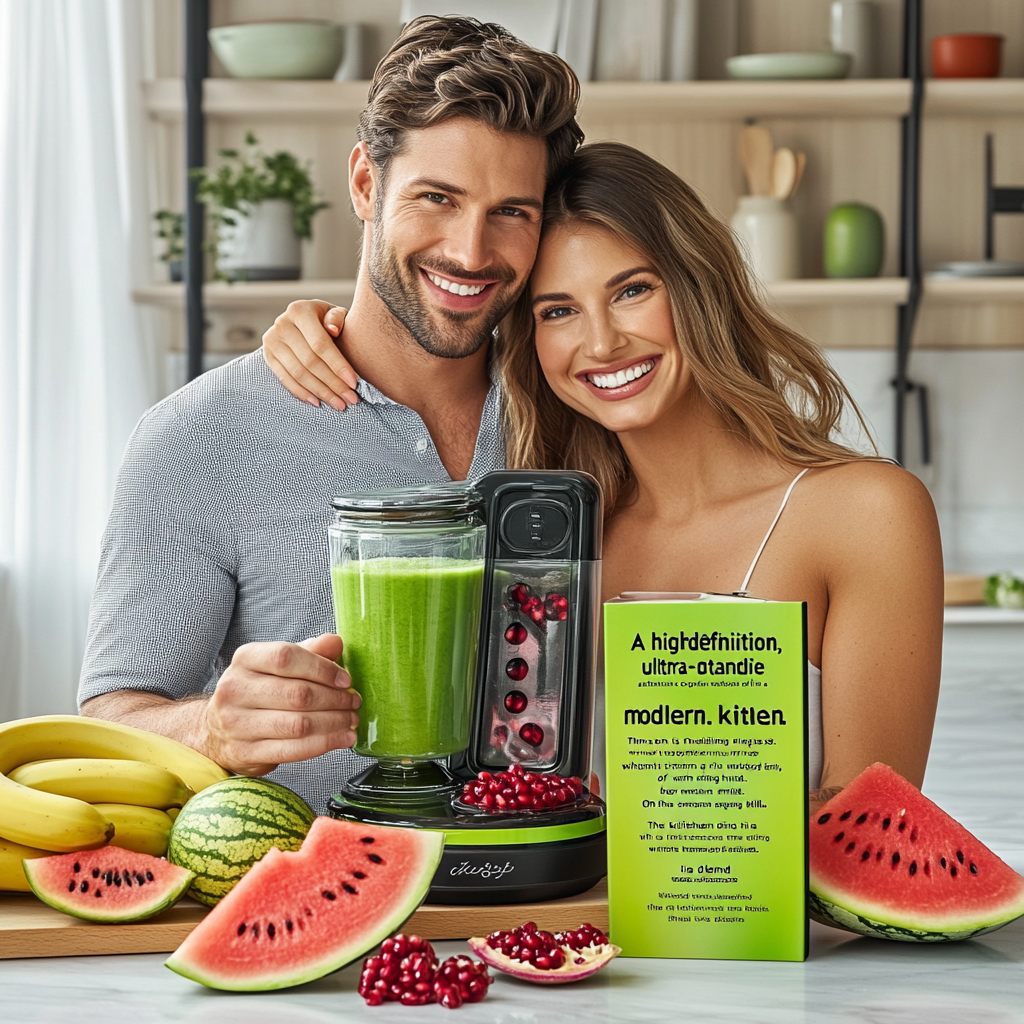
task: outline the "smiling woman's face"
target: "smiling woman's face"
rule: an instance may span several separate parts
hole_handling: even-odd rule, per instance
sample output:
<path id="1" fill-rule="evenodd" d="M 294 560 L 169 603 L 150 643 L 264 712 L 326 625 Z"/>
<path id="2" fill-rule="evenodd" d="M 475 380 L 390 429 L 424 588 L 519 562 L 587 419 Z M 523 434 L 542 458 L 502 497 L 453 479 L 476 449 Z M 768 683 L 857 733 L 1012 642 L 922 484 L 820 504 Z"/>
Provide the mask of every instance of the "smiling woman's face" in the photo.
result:
<path id="1" fill-rule="evenodd" d="M 691 383 L 688 365 L 678 345 L 667 290 L 648 257 L 629 246 L 608 230 L 594 225 L 567 224 L 545 234 L 531 278 L 536 350 L 544 375 L 558 399 L 617 434 L 651 426 L 679 401 Z"/>

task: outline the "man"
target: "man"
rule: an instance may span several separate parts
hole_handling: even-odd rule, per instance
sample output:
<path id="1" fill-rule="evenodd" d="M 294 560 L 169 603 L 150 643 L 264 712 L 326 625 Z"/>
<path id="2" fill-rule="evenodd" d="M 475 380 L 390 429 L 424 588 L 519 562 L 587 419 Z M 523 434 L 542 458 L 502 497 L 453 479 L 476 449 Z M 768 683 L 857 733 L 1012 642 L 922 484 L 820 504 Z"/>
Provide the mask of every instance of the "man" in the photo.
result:
<path id="1" fill-rule="evenodd" d="M 347 673 L 336 665 L 342 642 L 334 635 L 326 540 L 331 498 L 337 492 L 476 478 L 503 465 L 499 397 L 488 376 L 488 343 L 494 328 L 525 284 L 537 251 L 544 189 L 583 139 L 574 118 L 579 84 L 561 60 L 525 46 L 500 28 L 464 19 L 430 17 L 411 22 L 377 69 L 350 162 L 350 195 L 364 229 L 360 271 L 345 329 L 344 352 L 359 375 L 359 403 L 343 412 L 297 404 L 272 375 L 259 351 L 211 372 L 156 406 L 143 419 L 128 446 L 103 547 L 79 696 L 82 712 L 174 736 L 241 774 L 267 774 L 297 790 L 320 812 L 344 779 L 364 765 L 351 753 L 359 703 Z"/>

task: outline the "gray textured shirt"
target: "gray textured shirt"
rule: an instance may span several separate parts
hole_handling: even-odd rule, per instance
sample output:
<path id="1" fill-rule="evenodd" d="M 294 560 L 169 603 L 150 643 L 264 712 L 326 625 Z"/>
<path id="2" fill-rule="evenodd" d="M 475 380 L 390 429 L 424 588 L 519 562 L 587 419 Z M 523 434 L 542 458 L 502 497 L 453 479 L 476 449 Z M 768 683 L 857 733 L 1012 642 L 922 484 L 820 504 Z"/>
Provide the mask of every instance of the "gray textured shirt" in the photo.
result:
<path id="1" fill-rule="evenodd" d="M 205 374 L 146 413 L 128 443 L 104 537 L 79 692 L 79 703 L 113 690 L 144 690 L 177 699 L 212 689 L 239 646 L 252 641 L 296 641 L 334 630 L 327 538 L 332 496 L 341 491 L 417 485 L 450 480 L 421 417 L 362 380 L 357 387 L 362 401 L 340 413 L 325 405 L 317 409 L 293 398 L 276 379 L 258 351 Z M 269 776 L 300 793 L 319 814 L 342 781 L 369 763 L 349 751 L 335 751 L 312 760 L 281 766 Z M 471 480 L 505 465 L 497 384 L 487 396 L 469 476 Z"/>

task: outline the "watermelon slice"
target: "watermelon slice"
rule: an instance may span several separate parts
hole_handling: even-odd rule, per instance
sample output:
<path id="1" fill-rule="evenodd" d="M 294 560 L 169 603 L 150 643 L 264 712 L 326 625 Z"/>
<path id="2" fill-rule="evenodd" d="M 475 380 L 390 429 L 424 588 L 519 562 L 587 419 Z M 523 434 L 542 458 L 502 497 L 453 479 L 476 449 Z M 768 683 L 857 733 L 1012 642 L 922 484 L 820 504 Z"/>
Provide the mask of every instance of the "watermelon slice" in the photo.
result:
<path id="1" fill-rule="evenodd" d="M 810 914 L 822 923 L 878 938 L 927 942 L 957 941 L 992 931 L 1024 915 L 1024 879 L 905 779 L 883 763 L 874 763 L 817 812 L 810 822 Z"/>
<path id="2" fill-rule="evenodd" d="M 220 902 L 165 963 L 172 971 L 212 988 L 239 991 L 258 991 L 286 988 L 317 979 L 353 961 L 398 929 L 425 898 L 444 849 L 443 833 L 357 824 L 318 816 L 297 853 L 270 849 Z"/>
<path id="3" fill-rule="evenodd" d="M 155 916 L 177 902 L 192 882 L 193 872 L 172 865 L 163 859 L 117 847 L 95 849 L 24 861 L 24 871 L 33 892 L 47 904 L 67 914 L 96 923 L 124 923 L 140 921 Z"/>

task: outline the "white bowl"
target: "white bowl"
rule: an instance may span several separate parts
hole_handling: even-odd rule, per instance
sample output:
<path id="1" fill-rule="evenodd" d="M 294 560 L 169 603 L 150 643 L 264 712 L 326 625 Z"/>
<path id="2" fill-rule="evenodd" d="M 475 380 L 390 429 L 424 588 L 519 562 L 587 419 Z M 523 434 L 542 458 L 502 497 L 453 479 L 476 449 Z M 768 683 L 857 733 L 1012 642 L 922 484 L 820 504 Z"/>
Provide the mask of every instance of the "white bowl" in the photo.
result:
<path id="1" fill-rule="evenodd" d="M 275 22 L 228 25 L 210 29 L 208 34 L 212 48 L 231 75 L 238 78 L 281 79 L 331 79 L 342 60 L 342 34 L 340 25 L 311 21 L 281 21 Z"/>
<path id="2" fill-rule="evenodd" d="M 835 52 L 794 52 L 790 53 L 773 53 L 738 55 L 726 60 L 726 67 L 731 79 L 842 79 L 849 74 L 852 64 L 852 54 Z"/>

